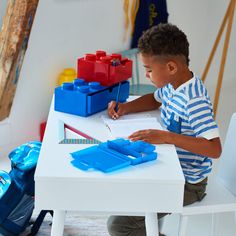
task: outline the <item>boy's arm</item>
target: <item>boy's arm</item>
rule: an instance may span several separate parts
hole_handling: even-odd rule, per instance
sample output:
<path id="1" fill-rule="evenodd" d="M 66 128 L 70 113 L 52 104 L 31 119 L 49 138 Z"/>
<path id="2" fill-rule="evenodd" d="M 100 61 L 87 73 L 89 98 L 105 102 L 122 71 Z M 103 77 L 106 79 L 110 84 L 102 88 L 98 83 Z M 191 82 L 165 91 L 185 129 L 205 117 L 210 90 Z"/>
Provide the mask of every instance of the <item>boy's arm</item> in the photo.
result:
<path id="1" fill-rule="evenodd" d="M 180 134 L 177 134 L 173 132 L 158 130 L 154 130 L 150 129 L 148 130 L 144 130 L 138 131 L 132 134 L 129 138 L 133 141 L 142 140 L 150 143 L 157 144 L 172 144 L 183 149 L 196 154 L 205 156 L 213 158 L 218 158 L 220 155 L 222 150 L 221 147 L 221 143 L 219 138 L 215 138 L 208 140 L 205 138 L 197 137 L 193 137 Z"/>
<path id="2" fill-rule="evenodd" d="M 124 103 L 119 103 L 117 113 L 115 110 L 116 103 L 113 101 L 109 104 L 108 111 L 109 116 L 115 119 L 116 119 L 125 114 L 140 112 L 144 111 L 148 111 L 152 110 L 157 109 L 161 106 L 161 103 L 157 102 L 155 98 L 153 93 L 149 94 L 147 94 L 140 97 L 132 101 Z"/>
<path id="3" fill-rule="evenodd" d="M 176 146 L 193 153 L 213 158 L 219 158 L 222 150 L 220 138 L 215 138 L 208 140 L 205 138 L 198 137 L 194 137 L 178 134 L 171 132 L 167 132 L 166 139 L 166 143 L 173 144 Z"/>

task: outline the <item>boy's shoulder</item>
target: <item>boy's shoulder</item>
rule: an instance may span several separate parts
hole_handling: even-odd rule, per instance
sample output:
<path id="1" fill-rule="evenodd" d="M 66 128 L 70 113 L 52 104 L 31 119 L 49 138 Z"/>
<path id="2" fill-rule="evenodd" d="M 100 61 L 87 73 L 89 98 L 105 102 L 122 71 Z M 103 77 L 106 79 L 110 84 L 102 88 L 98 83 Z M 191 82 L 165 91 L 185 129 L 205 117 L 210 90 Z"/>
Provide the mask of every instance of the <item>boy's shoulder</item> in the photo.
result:
<path id="1" fill-rule="evenodd" d="M 194 75 L 193 78 L 192 78 L 183 84 L 174 91 L 177 96 L 181 96 L 186 102 L 187 103 L 192 100 L 202 98 L 207 98 L 208 100 L 208 95 L 207 90 L 200 77 Z"/>
<path id="2" fill-rule="evenodd" d="M 207 90 L 203 83 L 203 82 L 200 77 L 194 75 L 193 78 L 192 78 L 180 86 L 176 89 L 174 89 L 174 88 L 170 83 L 165 86 L 161 88 L 157 89 L 154 95 L 157 101 L 163 102 L 164 101 L 168 103 L 171 101 L 178 105 L 182 107 L 185 107 L 199 101 L 204 101 L 210 104 L 211 104 L 210 98 L 208 94 Z"/>

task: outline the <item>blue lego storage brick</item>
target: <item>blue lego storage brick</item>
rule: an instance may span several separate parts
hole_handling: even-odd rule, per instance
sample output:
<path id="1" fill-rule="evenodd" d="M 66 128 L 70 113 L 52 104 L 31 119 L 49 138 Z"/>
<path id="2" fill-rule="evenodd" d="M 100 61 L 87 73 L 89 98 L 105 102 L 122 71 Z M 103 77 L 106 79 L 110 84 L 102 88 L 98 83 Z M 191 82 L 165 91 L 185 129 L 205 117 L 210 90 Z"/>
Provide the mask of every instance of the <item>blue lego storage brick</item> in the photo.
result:
<path id="1" fill-rule="evenodd" d="M 55 105 L 54 110 L 62 112 L 72 114 L 85 117 L 94 114 L 103 110 L 107 109 L 108 103 L 113 100 L 115 100 L 118 92 L 119 83 L 111 86 L 101 86 L 99 82 L 91 82 L 87 83 L 81 79 L 77 79 L 72 83 L 64 83 L 60 86 L 55 89 Z M 121 83 L 119 98 L 119 102 L 125 102 L 129 95 L 129 84 L 128 80 Z"/>
<path id="2" fill-rule="evenodd" d="M 114 171 L 131 165 L 135 165 L 154 160 L 157 158 L 157 154 L 155 151 L 155 146 L 152 145 L 143 141 L 130 142 L 129 140 L 121 139 L 115 139 L 117 140 L 108 141 L 76 152 L 70 153 L 74 159 L 72 163 L 74 166 L 82 170 L 97 169 L 106 173 Z"/>

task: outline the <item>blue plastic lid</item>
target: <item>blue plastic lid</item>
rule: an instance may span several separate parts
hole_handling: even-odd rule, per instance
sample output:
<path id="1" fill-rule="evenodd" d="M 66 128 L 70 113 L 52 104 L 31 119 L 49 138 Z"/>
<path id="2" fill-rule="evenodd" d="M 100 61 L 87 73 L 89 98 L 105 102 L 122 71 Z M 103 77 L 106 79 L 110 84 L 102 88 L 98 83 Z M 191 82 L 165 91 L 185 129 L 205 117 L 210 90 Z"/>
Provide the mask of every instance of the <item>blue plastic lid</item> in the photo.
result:
<path id="1" fill-rule="evenodd" d="M 135 165 L 150 161 L 157 159 L 157 154 L 158 153 L 154 152 L 155 148 L 152 144 L 147 143 L 143 141 L 142 142 L 138 142 L 134 145 L 135 142 L 130 142 L 129 140 L 121 139 L 118 139 L 110 141 L 104 142 L 98 145 L 83 149 L 76 152 L 71 153 L 73 159 L 72 164 L 76 167 L 82 170 L 88 170 L 94 168 L 102 171 L 106 173 L 120 169 L 130 165 Z"/>
<path id="2" fill-rule="evenodd" d="M 0 170 L 0 200 L 2 197 L 6 192 L 10 186 L 11 184 L 11 178 L 9 174 L 7 172 L 3 171 Z"/>

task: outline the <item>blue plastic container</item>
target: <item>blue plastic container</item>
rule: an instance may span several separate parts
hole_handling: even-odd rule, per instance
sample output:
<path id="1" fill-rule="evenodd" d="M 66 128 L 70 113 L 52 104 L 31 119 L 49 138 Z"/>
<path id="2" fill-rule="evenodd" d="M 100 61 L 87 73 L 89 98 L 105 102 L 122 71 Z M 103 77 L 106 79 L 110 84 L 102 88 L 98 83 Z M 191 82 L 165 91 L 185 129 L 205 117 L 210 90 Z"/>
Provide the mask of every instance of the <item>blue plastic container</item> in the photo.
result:
<path id="1" fill-rule="evenodd" d="M 131 165 L 135 165 L 154 160 L 157 158 L 157 154 L 155 151 L 155 146 L 152 145 L 143 141 L 131 142 L 129 140 L 121 139 L 115 139 L 117 140 L 109 141 L 75 152 L 71 153 L 71 154 L 74 159 L 72 163 L 74 166 L 82 170 L 97 169 L 106 173 L 114 171 Z"/>
<path id="2" fill-rule="evenodd" d="M 63 83 L 62 86 L 55 88 L 55 110 L 58 111 L 76 115 L 85 117 L 94 114 L 103 110 L 107 109 L 108 103 L 113 100 L 116 100 L 119 85 L 118 84 L 111 86 L 107 87 L 105 86 L 101 86 L 99 82 L 94 82 L 86 83 L 81 79 L 77 79 L 72 83 Z M 121 83 L 119 98 L 119 102 L 125 102 L 129 95 L 129 84 L 128 80 Z"/>

